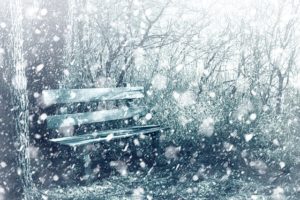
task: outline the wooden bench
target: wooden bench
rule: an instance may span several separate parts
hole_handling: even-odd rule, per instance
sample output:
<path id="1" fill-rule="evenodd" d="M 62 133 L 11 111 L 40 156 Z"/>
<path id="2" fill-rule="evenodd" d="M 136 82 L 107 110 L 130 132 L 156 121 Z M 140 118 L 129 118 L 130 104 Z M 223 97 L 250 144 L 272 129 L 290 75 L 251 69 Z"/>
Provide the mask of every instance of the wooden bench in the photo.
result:
<path id="1" fill-rule="evenodd" d="M 101 88 L 71 89 L 43 90 L 39 103 L 40 107 L 45 109 L 54 106 L 59 108 L 55 113 L 46 117 L 47 127 L 52 135 L 57 135 L 53 138 L 50 136 L 49 141 L 61 145 L 65 145 L 75 149 L 84 146 L 102 142 L 107 142 L 119 139 L 123 139 L 133 137 L 142 137 L 146 135 L 151 135 L 153 150 L 157 151 L 159 140 L 159 134 L 168 128 L 157 125 L 148 125 L 144 123 L 149 120 L 151 115 L 146 107 L 136 105 L 135 100 L 144 98 L 144 87 L 121 87 L 119 88 Z M 81 148 L 84 149 L 78 153 L 84 163 L 86 177 L 88 177 L 91 172 L 90 164 L 91 160 L 89 151 L 85 148 Z M 100 104 L 107 109 L 99 110 Z M 144 124 L 138 123 L 139 119 L 143 119 Z M 105 106 L 110 103 L 111 107 Z M 82 129 L 85 125 L 87 128 Z"/>

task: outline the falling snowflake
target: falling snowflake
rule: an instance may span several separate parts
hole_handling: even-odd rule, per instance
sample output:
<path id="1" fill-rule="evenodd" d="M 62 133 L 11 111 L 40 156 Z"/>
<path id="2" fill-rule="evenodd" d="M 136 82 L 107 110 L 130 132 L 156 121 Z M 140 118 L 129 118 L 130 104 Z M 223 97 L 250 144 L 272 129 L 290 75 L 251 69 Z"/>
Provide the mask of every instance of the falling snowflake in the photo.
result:
<path id="1" fill-rule="evenodd" d="M 165 76 L 158 74 L 154 76 L 154 79 L 153 77 L 151 84 L 152 82 L 152 87 L 155 89 L 159 90 L 163 90 L 167 88 L 167 78 Z"/>
<path id="2" fill-rule="evenodd" d="M 177 159 L 178 155 L 179 151 L 180 153 L 181 147 L 170 146 L 165 149 L 165 154 L 164 154 L 167 159 Z"/>
<path id="3" fill-rule="evenodd" d="M 36 68 L 36 72 L 40 72 L 44 67 L 44 65 L 42 64 L 38 65 Z"/>
<path id="4" fill-rule="evenodd" d="M 46 8 L 44 8 L 40 10 L 41 17 L 42 16 L 46 16 L 48 12 Z"/>
<path id="5" fill-rule="evenodd" d="M 253 138 L 253 134 L 249 133 L 250 134 L 245 134 L 245 135 L 244 138 L 245 136 L 245 141 L 248 142 Z"/>
<path id="6" fill-rule="evenodd" d="M 60 39 L 61 38 L 55 35 L 53 38 L 54 43 L 55 42 L 58 42 Z"/>
<path id="7" fill-rule="evenodd" d="M 4 168 L 7 166 L 7 163 L 3 161 L 1 161 L 0 164 L 1 167 Z"/>
<path id="8" fill-rule="evenodd" d="M 53 178 L 54 181 L 58 181 L 59 180 L 59 176 L 58 175 L 54 175 Z"/>
<path id="9" fill-rule="evenodd" d="M 199 130 L 201 134 L 202 134 L 209 137 L 212 136 L 212 135 L 214 131 L 214 126 L 215 122 L 213 118 L 209 117 L 205 119 L 204 119 L 201 125 L 200 126 Z"/>
<path id="10" fill-rule="evenodd" d="M 173 92 L 173 96 L 177 102 L 179 106 L 184 107 L 194 105 L 196 102 L 196 98 L 193 92 L 189 90 L 186 91 L 182 93 Z"/>
<path id="11" fill-rule="evenodd" d="M 0 26 L 2 29 L 6 28 L 7 24 L 6 26 L 6 23 L 2 22 L 1 21 Z"/>

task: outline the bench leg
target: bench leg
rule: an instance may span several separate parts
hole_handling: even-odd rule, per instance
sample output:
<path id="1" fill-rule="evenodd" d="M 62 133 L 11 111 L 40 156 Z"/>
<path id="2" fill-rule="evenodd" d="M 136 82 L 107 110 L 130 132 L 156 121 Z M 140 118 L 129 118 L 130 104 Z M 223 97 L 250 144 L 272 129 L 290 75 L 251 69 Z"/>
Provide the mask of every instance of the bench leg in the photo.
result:
<path id="1" fill-rule="evenodd" d="M 158 156 L 159 150 L 159 132 L 154 132 L 156 133 L 151 134 L 151 139 L 152 139 L 151 143 L 152 149 L 153 149 L 151 158 L 150 162 L 151 166 L 156 165 L 156 157 Z"/>
<path id="2" fill-rule="evenodd" d="M 90 176 L 92 175 L 90 154 L 90 150 L 85 147 L 76 147 L 73 152 L 75 155 L 76 162 L 75 163 L 75 170 L 76 176 L 75 180 L 80 184 L 88 184 L 90 180 Z"/>
<path id="3" fill-rule="evenodd" d="M 93 176 L 92 172 L 91 163 L 90 150 L 86 147 L 84 147 L 83 150 L 83 156 L 84 170 L 84 174 L 83 178 L 84 178 L 86 184 L 89 184 L 92 180 L 92 176 Z"/>
<path id="4" fill-rule="evenodd" d="M 128 141 L 130 145 L 130 152 L 131 156 L 130 165 L 132 166 L 133 170 L 137 170 L 138 168 L 138 163 L 137 165 L 139 158 L 137 154 L 137 148 L 134 141 L 136 139 L 138 139 L 138 137 L 133 137 L 132 140 L 128 140 Z"/>

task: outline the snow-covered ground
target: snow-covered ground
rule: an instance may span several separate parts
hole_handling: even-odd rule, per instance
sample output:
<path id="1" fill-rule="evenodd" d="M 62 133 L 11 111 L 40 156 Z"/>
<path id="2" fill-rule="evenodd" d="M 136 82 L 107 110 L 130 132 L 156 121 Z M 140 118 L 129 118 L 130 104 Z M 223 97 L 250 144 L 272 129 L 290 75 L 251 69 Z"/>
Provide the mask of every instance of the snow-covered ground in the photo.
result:
<path id="1" fill-rule="evenodd" d="M 172 199 L 181 200 L 187 199 L 188 200 L 203 199 L 211 200 L 216 199 L 245 200 L 243 199 L 260 200 L 268 199 L 273 200 L 282 200 L 287 199 L 292 200 L 296 200 L 300 199 L 300 181 L 299 168 L 292 168 L 290 172 L 285 174 L 273 175 L 277 172 L 270 172 L 261 177 L 259 174 L 252 174 L 252 176 L 240 176 L 240 171 L 231 171 L 228 169 L 221 172 L 223 170 L 214 170 L 214 168 L 201 166 L 200 167 L 196 164 L 193 166 L 186 166 L 171 168 L 167 168 L 163 166 L 151 168 L 146 171 L 129 172 L 126 176 L 122 176 L 116 173 L 107 178 L 95 182 L 89 185 L 83 186 L 75 186 L 63 188 L 48 189 L 42 191 L 44 199 L 50 199 L 73 200 L 77 199 L 96 200 L 108 200 L 113 199 L 132 200 L 144 200 L 142 199 L 152 200 Z"/>

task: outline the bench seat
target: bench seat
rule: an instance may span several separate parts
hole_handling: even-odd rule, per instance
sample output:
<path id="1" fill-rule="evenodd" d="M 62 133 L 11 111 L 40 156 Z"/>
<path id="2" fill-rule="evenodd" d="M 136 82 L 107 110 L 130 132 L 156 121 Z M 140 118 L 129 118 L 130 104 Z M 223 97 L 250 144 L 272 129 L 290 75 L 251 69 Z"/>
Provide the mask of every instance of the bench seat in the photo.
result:
<path id="1" fill-rule="evenodd" d="M 65 137 L 50 139 L 51 142 L 55 142 L 60 144 L 69 146 L 74 147 L 82 145 L 90 144 L 99 142 L 104 141 L 112 141 L 110 140 L 125 138 L 139 135 L 148 134 L 149 134 L 162 131 L 170 129 L 166 127 L 162 127 L 158 125 L 146 125 L 144 126 L 137 126 L 129 127 L 118 129 L 107 130 L 103 131 L 99 131 L 90 133 L 86 133 L 82 135 L 80 135 Z"/>

